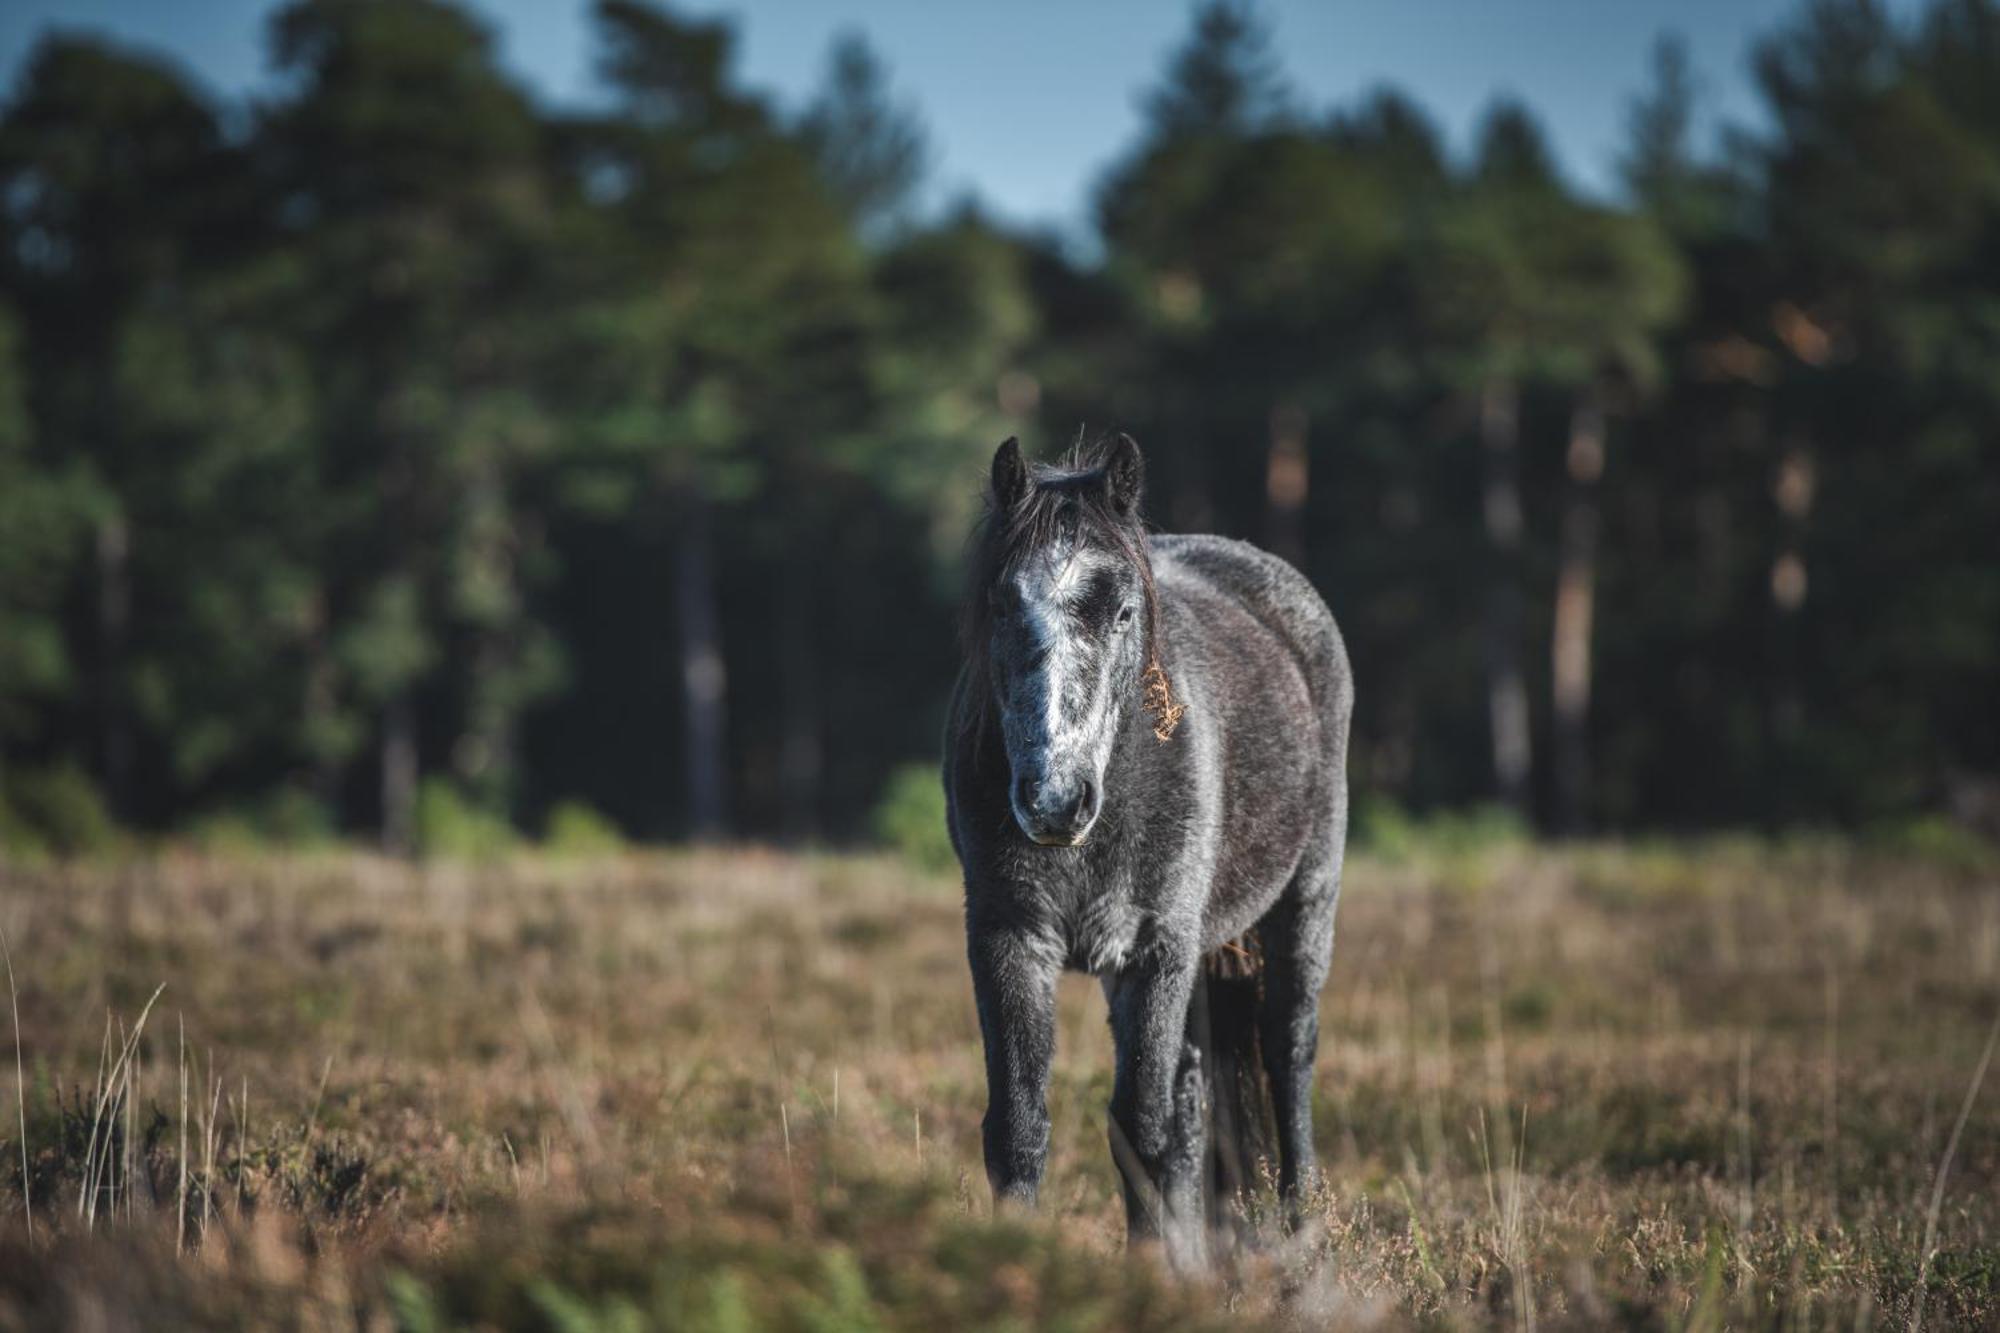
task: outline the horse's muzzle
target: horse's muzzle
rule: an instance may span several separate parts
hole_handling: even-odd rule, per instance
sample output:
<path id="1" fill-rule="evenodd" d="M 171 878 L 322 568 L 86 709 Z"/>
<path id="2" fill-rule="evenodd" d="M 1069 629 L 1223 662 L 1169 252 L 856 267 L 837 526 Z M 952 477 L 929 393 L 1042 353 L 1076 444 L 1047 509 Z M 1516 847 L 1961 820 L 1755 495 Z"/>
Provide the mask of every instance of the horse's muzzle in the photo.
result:
<path id="1" fill-rule="evenodd" d="M 1030 840 L 1043 846 L 1076 846 L 1083 844 L 1101 809 L 1101 793 L 1098 784 L 1086 777 L 1067 783 L 1020 777 L 1013 782 L 1011 804 L 1016 821 Z"/>

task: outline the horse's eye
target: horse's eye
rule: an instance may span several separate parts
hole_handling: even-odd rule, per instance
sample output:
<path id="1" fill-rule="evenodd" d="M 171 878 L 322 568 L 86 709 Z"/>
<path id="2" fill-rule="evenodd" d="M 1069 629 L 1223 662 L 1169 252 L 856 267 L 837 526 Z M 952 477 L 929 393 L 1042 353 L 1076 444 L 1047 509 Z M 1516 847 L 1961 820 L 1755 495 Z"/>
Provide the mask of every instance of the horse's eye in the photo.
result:
<path id="1" fill-rule="evenodd" d="M 1135 608 L 1129 604 L 1120 608 L 1116 618 L 1116 623 L 1118 627 L 1122 628 L 1127 626 L 1134 620 Z"/>

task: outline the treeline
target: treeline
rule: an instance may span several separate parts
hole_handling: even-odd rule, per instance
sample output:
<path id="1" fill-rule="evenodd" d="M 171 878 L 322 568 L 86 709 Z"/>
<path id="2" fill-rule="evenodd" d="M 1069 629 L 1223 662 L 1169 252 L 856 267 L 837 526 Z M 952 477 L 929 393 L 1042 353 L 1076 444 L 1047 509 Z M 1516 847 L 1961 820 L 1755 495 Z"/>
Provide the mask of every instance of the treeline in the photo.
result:
<path id="1" fill-rule="evenodd" d="M 2000 4 L 1943 0 L 1909 23 L 1859 0 L 1816 3 L 1765 42 L 1756 63 L 1770 123 L 1705 152 L 1692 135 L 1696 80 L 1671 42 L 1633 108 L 1622 204 L 1583 199 L 1565 184 L 1526 108 L 1499 104 L 1460 157 L 1414 104 L 1389 91 L 1321 109 L 1290 92 L 1254 10 L 1208 4 L 1148 99 L 1145 130 L 1101 179 L 1091 259 L 962 207 L 921 216 L 924 132 L 858 38 L 840 43 L 811 106 L 781 109 L 732 80 L 728 28 L 626 0 L 596 7 L 601 93 L 582 111 L 539 106 L 497 66 L 491 34 L 451 4 L 300 0 L 272 20 L 273 94 L 222 104 L 156 57 L 55 33 L 26 62 L 0 128 L 0 830 L 61 842 L 87 805 L 134 826 L 170 829 L 224 813 L 277 835 L 368 831 L 408 848 L 427 802 L 534 829 L 562 802 L 585 802 L 637 836 L 852 836 L 899 765 L 931 756 L 952 673 L 957 564 L 986 457 L 1010 433 L 1052 452 L 1081 431 L 1127 429 L 1147 448 L 1155 520 L 1255 538 L 1306 568 L 1344 622 L 1359 681 L 1354 779 L 1371 800 L 1425 809 L 1499 800 L 1552 830 L 1876 820 L 1987 800 L 2000 740 Z"/>

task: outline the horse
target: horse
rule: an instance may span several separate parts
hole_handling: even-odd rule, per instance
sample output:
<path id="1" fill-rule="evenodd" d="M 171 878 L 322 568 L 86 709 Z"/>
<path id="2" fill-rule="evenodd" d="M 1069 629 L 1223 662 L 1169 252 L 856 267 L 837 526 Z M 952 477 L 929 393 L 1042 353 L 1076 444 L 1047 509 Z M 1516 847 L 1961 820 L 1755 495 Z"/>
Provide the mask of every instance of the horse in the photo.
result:
<path id="1" fill-rule="evenodd" d="M 1302 573 L 1253 545 L 1212 535 L 1152 535 L 1142 517 L 1143 455 L 1128 435 L 1074 449 L 1059 464 L 1031 464 L 1011 438 L 993 456 L 985 512 L 972 538 L 961 634 L 963 661 L 950 704 L 943 771 L 950 836 L 963 871 L 968 954 L 988 1079 L 982 1153 L 997 1207 L 1034 1206 L 1047 1159 L 1056 980 L 1065 969 L 1098 976 L 1107 1000 L 1116 1064 L 1108 1127 L 1132 1242 L 1161 1242 L 1175 1267 L 1198 1268 L 1206 1261 L 1202 1190 L 1207 1088 L 1197 1030 L 1203 957 L 1244 939 L 1262 954 L 1263 982 L 1248 1040 L 1259 1048 L 1276 1127 L 1279 1195 L 1293 1218 L 1316 1181 L 1311 1109 L 1320 994 L 1330 966 L 1347 822 L 1346 751 L 1354 692 L 1344 644 L 1330 612 Z"/>

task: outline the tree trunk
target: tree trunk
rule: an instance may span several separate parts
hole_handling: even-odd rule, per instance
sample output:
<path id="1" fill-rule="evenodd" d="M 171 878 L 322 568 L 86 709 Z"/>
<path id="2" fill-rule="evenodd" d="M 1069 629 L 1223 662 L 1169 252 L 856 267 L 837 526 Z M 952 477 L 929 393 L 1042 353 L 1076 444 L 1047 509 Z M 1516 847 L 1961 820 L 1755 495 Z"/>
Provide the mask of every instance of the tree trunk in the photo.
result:
<path id="1" fill-rule="evenodd" d="M 129 629 L 131 603 L 129 526 L 122 512 L 102 518 L 97 527 L 95 545 L 99 588 L 98 607 L 99 651 L 95 683 L 102 792 L 108 809 L 116 818 L 129 818 L 129 784 L 132 755 L 130 731 L 123 702 L 122 680 Z"/>
<path id="2" fill-rule="evenodd" d="M 381 835 L 383 850 L 390 855 L 408 855 L 415 847 L 415 814 L 419 767 L 416 712 L 409 685 L 386 704 L 382 713 L 380 745 Z"/>
<path id="3" fill-rule="evenodd" d="M 1207 451 L 1195 440 L 1183 439 L 1175 450 L 1172 471 L 1174 487 L 1169 508 L 1176 529 L 1186 532 L 1205 532 L 1215 530 L 1215 514 L 1209 476 Z"/>
<path id="4" fill-rule="evenodd" d="M 821 727 L 818 637 L 815 630 L 815 586 L 811 544 L 794 539 L 782 558 L 778 636 L 782 695 L 781 787 L 783 832 L 788 843 L 808 843 L 818 836 L 823 754 Z"/>
<path id="5" fill-rule="evenodd" d="M 515 780 L 514 683 L 504 679 L 511 667 L 509 648 L 500 631 L 490 627 L 480 631 L 471 653 L 465 723 L 451 754 L 452 769 L 460 785 L 482 808 L 501 816 L 510 813 Z"/>
<path id="6" fill-rule="evenodd" d="M 489 607 L 472 632 L 465 689 L 465 714 L 449 759 L 460 785 L 483 809 L 498 815 L 509 816 L 515 789 L 515 725 L 522 695 L 520 642 L 525 632 L 513 550 L 517 542 L 498 460 L 483 459 L 466 484 L 463 526 L 454 539 L 461 544 L 454 558 L 481 571 L 484 579 L 503 592 L 494 607 Z"/>
<path id="7" fill-rule="evenodd" d="M 1309 459 L 1307 447 L 1308 418 L 1304 410 L 1293 404 L 1280 404 L 1271 411 L 1266 483 L 1266 539 L 1269 549 L 1298 568 L 1304 569 L 1304 513 L 1309 487 Z"/>
<path id="8" fill-rule="evenodd" d="M 1773 690 L 1769 724 L 1773 747 L 1771 820 L 1775 826 L 1795 820 L 1802 812 L 1798 782 L 1802 767 L 1801 743 L 1805 733 L 1805 710 L 1802 677 L 1804 654 L 1802 611 L 1808 596 L 1809 584 L 1805 542 L 1816 491 L 1816 471 L 1808 440 L 1797 436 L 1786 443 L 1773 480 L 1773 496 L 1778 512 L 1778 548 L 1769 577 L 1774 610 L 1771 653 Z"/>
<path id="9" fill-rule="evenodd" d="M 1519 485 L 1517 388 L 1510 380 L 1496 378 L 1488 382 L 1482 394 L 1480 416 L 1484 463 L 1484 522 L 1493 558 L 1488 582 L 1485 638 L 1490 720 L 1497 793 L 1502 803 L 1525 818 L 1529 812 L 1532 757 L 1527 693 L 1521 661 L 1522 607 L 1520 558 L 1524 523 Z"/>
<path id="10" fill-rule="evenodd" d="M 727 830 L 725 731 L 726 668 L 719 631 L 707 500 L 697 485 L 687 487 L 675 544 L 674 572 L 685 713 L 689 830 L 696 840 L 718 840 Z"/>
<path id="11" fill-rule="evenodd" d="M 1570 487 L 1562 524 L 1552 638 L 1552 724 L 1554 732 L 1557 828 L 1565 834 L 1579 834 L 1586 828 L 1590 771 L 1588 727 L 1592 679 L 1592 642 L 1597 551 L 1600 524 L 1598 485 L 1605 463 L 1605 419 L 1595 391 L 1585 390 L 1572 409 L 1567 465 Z"/>
<path id="12" fill-rule="evenodd" d="M 304 648 L 306 659 L 301 706 L 301 733 L 305 739 L 309 789 L 313 797 L 331 814 L 335 828 L 344 826 L 339 807 L 340 779 L 344 756 L 336 753 L 330 739 L 335 729 L 337 679 L 327 635 L 328 615 L 325 588 L 316 588 L 307 602 L 308 626 Z"/>

